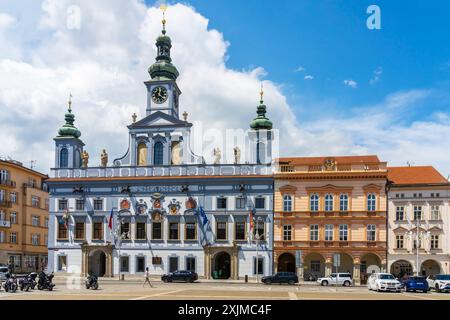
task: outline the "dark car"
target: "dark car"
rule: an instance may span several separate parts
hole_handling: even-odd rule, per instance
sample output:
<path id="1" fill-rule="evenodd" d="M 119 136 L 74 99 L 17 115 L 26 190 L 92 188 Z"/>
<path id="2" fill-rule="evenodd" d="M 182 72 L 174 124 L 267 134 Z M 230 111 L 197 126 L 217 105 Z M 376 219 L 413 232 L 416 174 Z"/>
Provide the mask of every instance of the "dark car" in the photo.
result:
<path id="1" fill-rule="evenodd" d="M 421 291 L 425 293 L 429 291 L 429 286 L 426 277 L 414 276 L 413 277 L 409 277 L 405 282 L 403 282 L 405 290 L 408 292 L 409 291 Z"/>
<path id="2" fill-rule="evenodd" d="M 279 272 L 274 275 L 270 276 L 266 276 L 261 279 L 262 282 L 266 284 L 279 283 L 279 284 L 286 283 L 292 285 L 299 282 L 298 277 L 295 273 L 291 272 Z"/>
<path id="3" fill-rule="evenodd" d="M 166 274 L 164 274 L 161 278 L 162 281 L 167 283 L 168 282 L 189 282 L 191 283 L 199 279 L 197 273 L 190 271 L 183 270 L 179 270 Z"/>

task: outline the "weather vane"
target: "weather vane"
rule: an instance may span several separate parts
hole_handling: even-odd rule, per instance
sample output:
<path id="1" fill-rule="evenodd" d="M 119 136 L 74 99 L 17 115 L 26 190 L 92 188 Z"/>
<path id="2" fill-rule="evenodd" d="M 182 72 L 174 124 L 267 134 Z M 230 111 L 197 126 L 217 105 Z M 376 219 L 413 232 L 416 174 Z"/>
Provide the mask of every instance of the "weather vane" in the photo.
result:
<path id="1" fill-rule="evenodd" d="M 72 100 L 72 95 L 70 92 L 68 104 L 69 108 L 69 112 L 71 112 L 72 108 L 71 110 Z"/>
<path id="2" fill-rule="evenodd" d="M 260 98 L 261 104 L 263 101 L 263 94 L 264 96 L 263 87 L 263 83 L 261 83 Z"/>
<path id="3" fill-rule="evenodd" d="M 166 3 L 165 5 L 164 3 L 160 5 L 160 8 L 163 14 L 163 18 L 162 22 L 163 26 L 163 33 L 164 35 L 166 31 L 165 30 L 165 26 L 166 22 L 165 17 L 165 13 L 167 9 Z"/>

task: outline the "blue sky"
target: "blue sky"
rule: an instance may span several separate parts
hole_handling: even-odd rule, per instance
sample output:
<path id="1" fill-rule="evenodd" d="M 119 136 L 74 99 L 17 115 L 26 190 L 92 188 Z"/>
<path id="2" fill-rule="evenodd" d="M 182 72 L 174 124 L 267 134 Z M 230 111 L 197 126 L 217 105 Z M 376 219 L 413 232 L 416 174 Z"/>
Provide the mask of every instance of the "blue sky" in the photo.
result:
<path id="1" fill-rule="evenodd" d="M 314 117 L 314 105 L 319 99 L 323 111 L 341 114 L 353 108 L 377 103 L 383 97 L 393 92 L 414 89 L 438 89 L 443 92 L 438 99 L 415 105 L 405 116 L 404 121 L 412 121 L 429 116 L 431 112 L 450 109 L 449 96 L 444 92 L 449 88 L 450 70 L 450 43 L 448 39 L 450 2 L 438 1 L 374 1 L 350 0 L 320 1 L 292 0 L 288 1 L 232 0 L 192 0 L 184 2 L 195 7 L 197 11 L 209 19 L 209 28 L 218 29 L 229 43 L 227 67 L 238 69 L 246 69 L 261 65 L 267 72 L 267 78 L 284 85 L 283 91 L 297 114 L 304 118 Z M 366 26 L 366 8 L 372 4 L 377 4 L 381 10 L 382 30 L 369 30 Z M 344 85 L 343 80 L 356 80 L 358 88 L 354 89 Z M 376 83 L 370 84 L 376 70 L 383 72 Z M 305 75 L 312 75 L 314 80 L 304 81 Z M 301 66 L 305 71 L 294 72 Z"/>

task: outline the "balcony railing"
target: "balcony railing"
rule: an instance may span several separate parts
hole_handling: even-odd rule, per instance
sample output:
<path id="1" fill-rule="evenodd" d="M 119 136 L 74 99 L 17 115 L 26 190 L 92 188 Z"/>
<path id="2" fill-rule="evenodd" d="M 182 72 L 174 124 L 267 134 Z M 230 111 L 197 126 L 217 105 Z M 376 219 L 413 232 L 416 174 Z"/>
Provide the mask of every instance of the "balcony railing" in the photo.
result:
<path id="1" fill-rule="evenodd" d="M 0 180 L 0 185 L 3 186 L 14 188 L 16 187 L 16 182 L 11 180 Z"/>
<path id="2" fill-rule="evenodd" d="M 11 226 L 11 225 L 10 221 L 6 220 L 0 220 L 0 228 L 10 228 Z"/>

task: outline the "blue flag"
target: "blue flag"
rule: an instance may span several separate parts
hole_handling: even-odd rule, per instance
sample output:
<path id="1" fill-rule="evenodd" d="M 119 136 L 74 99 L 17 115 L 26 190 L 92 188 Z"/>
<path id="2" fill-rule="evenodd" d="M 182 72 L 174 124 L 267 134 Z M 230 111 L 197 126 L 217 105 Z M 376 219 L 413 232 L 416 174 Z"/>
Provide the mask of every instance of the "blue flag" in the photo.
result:
<path id="1" fill-rule="evenodd" d="M 202 219 L 202 222 L 203 226 L 207 224 L 206 223 L 208 222 L 208 219 L 204 211 L 202 206 L 200 206 L 199 209 L 199 214 Z"/>

